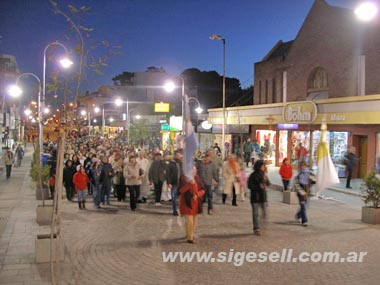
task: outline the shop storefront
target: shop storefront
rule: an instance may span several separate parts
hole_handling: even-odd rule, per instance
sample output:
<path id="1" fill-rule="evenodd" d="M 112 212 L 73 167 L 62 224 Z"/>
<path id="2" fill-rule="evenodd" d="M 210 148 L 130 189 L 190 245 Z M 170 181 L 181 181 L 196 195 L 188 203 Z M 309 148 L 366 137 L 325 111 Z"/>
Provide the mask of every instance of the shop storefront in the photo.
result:
<path id="1" fill-rule="evenodd" d="M 380 168 L 380 95 L 367 95 L 369 96 L 352 97 L 285 103 L 240 107 L 227 109 L 227 124 L 235 124 L 237 121 L 250 127 L 251 140 L 257 140 L 260 146 L 261 156 L 266 162 L 279 166 L 285 157 L 290 158 L 292 165 L 297 168 L 299 161 L 300 146 L 306 149 L 307 160 L 311 168 L 316 168 L 317 162 L 316 152 L 320 139 L 320 129 L 322 123 L 326 123 L 328 131 L 326 139 L 329 147 L 331 157 L 340 177 L 344 177 L 345 173 L 342 159 L 349 147 L 354 145 L 358 161 L 353 173 L 354 177 L 365 177 L 369 171 Z M 220 109 L 209 110 L 209 122 L 217 124 L 222 120 Z"/>

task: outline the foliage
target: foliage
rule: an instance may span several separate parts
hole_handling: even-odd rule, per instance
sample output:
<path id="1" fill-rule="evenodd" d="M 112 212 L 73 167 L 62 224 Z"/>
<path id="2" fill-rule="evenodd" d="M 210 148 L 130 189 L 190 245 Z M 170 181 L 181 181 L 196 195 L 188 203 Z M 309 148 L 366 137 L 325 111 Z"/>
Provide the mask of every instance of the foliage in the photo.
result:
<path id="1" fill-rule="evenodd" d="M 380 208 L 380 175 L 375 173 L 375 171 L 372 171 L 367 177 L 364 181 L 364 185 L 365 185 L 364 189 L 362 190 L 363 198 L 362 198 L 365 204 L 370 207 L 376 208 Z"/>
<path id="2" fill-rule="evenodd" d="M 149 131 L 146 123 L 142 122 L 138 122 L 140 123 L 135 123 L 131 124 L 130 129 L 130 135 L 129 137 L 131 142 L 129 143 L 131 144 L 135 143 L 139 143 L 149 136 Z"/>
<path id="3" fill-rule="evenodd" d="M 86 78 L 85 72 L 88 70 L 95 74 L 100 75 L 104 74 L 103 69 L 108 66 L 107 62 L 111 56 L 121 54 L 120 50 L 122 46 L 110 44 L 106 39 L 98 40 L 94 40 L 92 36 L 94 29 L 85 25 L 85 19 L 90 13 L 91 8 L 87 6 L 76 7 L 70 3 L 66 8 L 59 7 L 57 1 L 49 0 L 54 13 L 62 16 L 69 25 L 69 31 L 64 35 L 65 41 L 80 40 L 69 53 L 79 55 L 79 62 L 76 64 L 78 72 L 74 72 L 71 81 L 76 83 L 75 90 L 73 91 L 76 100 L 78 97 L 81 84 Z M 51 82 L 46 84 L 47 90 L 57 92 L 60 87 L 58 88 L 58 82 L 54 79 L 57 75 L 53 74 Z M 64 87 L 68 87 L 68 82 L 64 82 Z"/>
<path id="4" fill-rule="evenodd" d="M 40 165 L 33 163 L 35 164 L 32 164 L 30 172 L 30 177 L 31 177 L 33 181 L 38 181 L 38 179 L 39 173 L 40 173 L 43 186 L 48 186 L 48 184 L 50 173 L 50 166 L 48 165 L 41 167 Z"/>

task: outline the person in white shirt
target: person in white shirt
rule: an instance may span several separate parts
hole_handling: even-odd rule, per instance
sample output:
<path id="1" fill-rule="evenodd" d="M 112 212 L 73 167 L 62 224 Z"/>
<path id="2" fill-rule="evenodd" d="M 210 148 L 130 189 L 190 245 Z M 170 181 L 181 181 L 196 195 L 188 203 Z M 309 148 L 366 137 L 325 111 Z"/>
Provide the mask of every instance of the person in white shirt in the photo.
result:
<path id="1" fill-rule="evenodd" d="M 138 155 L 137 162 L 140 166 L 142 170 L 142 173 L 143 177 L 141 182 L 140 191 L 140 195 L 138 198 L 138 203 L 146 203 L 150 188 L 149 186 L 149 182 L 148 175 L 150 166 L 150 162 L 146 157 L 146 152 L 143 150 L 141 150 Z"/>

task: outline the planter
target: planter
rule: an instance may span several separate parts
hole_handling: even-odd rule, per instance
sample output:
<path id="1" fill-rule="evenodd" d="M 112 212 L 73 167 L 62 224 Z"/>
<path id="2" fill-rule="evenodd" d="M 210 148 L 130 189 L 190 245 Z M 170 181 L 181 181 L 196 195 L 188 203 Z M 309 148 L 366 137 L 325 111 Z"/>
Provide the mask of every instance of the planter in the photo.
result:
<path id="1" fill-rule="evenodd" d="M 291 191 L 284 191 L 283 194 L 283 203 L 290 204 L 298 204 L 299 202 L 297 194 L 297 192 Z"/>
<path id="2" fill-rule="evenodd" d="M 46 205 L 44 206 L 40 205 L 39 204 L 36 210 L 36 220 L 39 226 L 40 225 L 50 225 L 52 220 L 53 210 L 53 206 L 51 205 Z"/>
<path id="3" fill-rule="evenodd" d="M 371 224 L 380 224 L 380 208 L 366 207 L 362 207 L 362 222 L 368 223 Z"/>
<path id="4" fill-rule="evenodd" d="M 51 248 L 50 247 L 51 245 L 50 234 L 44 234 L 42 235 L 37 235 L 37 237 L 35 241 L 35 253 L 36 263 L 41 263 L 50 262 L 50 252 Z M 53 251 L 52 260 L 54 262 L 63 261 L 64 259 L 64 243 L 62 238 L 55 235 L 54 234 L 52 253 Z"/>
<path id="5" fill-rule="evenodd" d="M 42 195 L 41 191 L 37 186 L 36 191 L 36 200 L 48 200 L 50 196 L 50 194 L 49 187 L 45 186 L 42 189 L 42 191 L 44 196 L 43 198 L 45 199 L 42 199 Z"/>

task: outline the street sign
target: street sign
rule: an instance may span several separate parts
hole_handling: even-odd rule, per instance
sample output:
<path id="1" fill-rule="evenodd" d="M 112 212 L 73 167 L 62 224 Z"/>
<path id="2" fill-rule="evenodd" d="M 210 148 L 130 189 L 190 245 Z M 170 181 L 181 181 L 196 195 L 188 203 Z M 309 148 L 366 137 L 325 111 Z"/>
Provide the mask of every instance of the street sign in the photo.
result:
<path id="1" fill-rule="evenodd" d="M 170 105 L 169 103 L 165 103 L 161 102 L 159 103 L 155 103 L 154 106 L 154 112 L 159 113 L 166 113 L 170 112 Z"/>
<path id="2" fill-rule="evenodd" d="M 169 124 L 162 124 L 161 126 L 161 130 L 164 131 L 170 131 L 170 127 Z"/>

